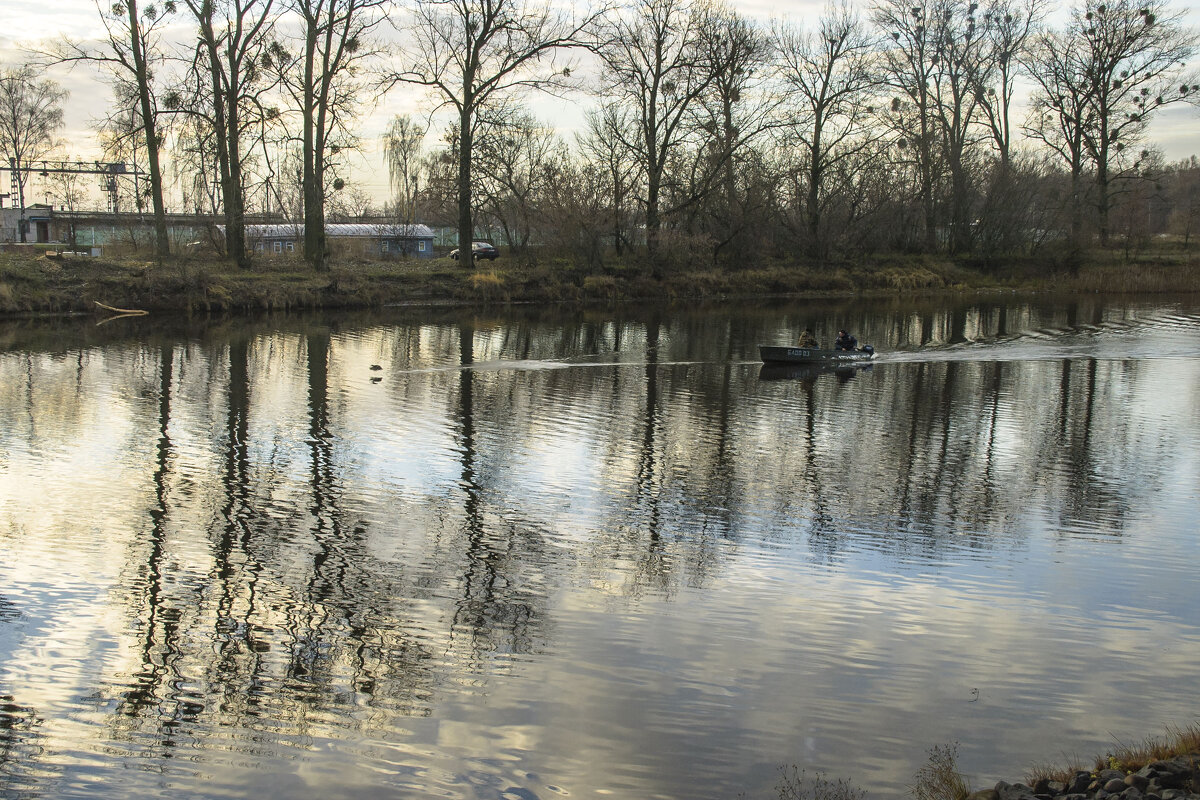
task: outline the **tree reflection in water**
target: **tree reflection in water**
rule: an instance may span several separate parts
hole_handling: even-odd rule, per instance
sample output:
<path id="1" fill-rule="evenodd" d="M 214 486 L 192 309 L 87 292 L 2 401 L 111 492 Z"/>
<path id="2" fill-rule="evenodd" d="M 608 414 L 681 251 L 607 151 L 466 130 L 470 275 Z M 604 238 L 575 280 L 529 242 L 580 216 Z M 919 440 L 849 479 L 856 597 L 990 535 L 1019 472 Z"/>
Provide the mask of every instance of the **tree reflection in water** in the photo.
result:
<path id="1" fill-rule="evenodd" d="M 531 529 L 505 517 L 502 511 L 488 513 L 486 494 L 488 475 L 479 469 L 476 439 L 474 328 L 465 324 L 460 330 L 458 406 L 457 411 L 458 446 L 461 468 L 459 484 L 463 495 L 463 523 L 461 532 L 465 547 L 459 596 L 456 601 L 449 634 L 452 649 L 465 637 L 466 651 L 461 654 L 464 665 L 473 672 L 482 673 L 488 670 L 488 656 L 498 653 L 530 655 L 540 635 L 538 595 L 531 587 L 537 585 L 526 572 L 540 563 L 541 535 Z"/>
<path id="2" fill-rule="evenodd" d="M 242 763 L 369 766 L 396 792 L 432 786 L 451 796 L 468 783 L 503 789 L 557 760 L 588 776 L 593 757 L 555 751 L 558 739 L 610 754 L 626 745 L 579 724 L 579 714 L 605 715 L 607 708 L 573 706 L 646 665 L 602 660 L 610 634 L 614 653 L 659 655 L 681 674 L 719 657 L 725 643 L 707 639 L 724 613 L 765 629 L 766 657 L 745 687 L 688 674 L 654 741 L 689 742 L 714 761 L 695 773 L 736 784 L 733 764 L 748 754 L 691 738 L 771 740 L 790 733 L 740 727 L 771 716 L 756 688 L 791 680 L 770 671 L 823 664 L 845 639 L 871 651 L 870 628 L 848 608 L 849 630 L 787 617 L 791 639 L 758 620 L 759 607 L 726 609 L 727 598 L 772 597 L 773 582 L 836 586 L 838 577 L 909 579 L 971 563 L 1004 564 L 1023 549 L 1123 542 L 1163 490 L 1192 468 L 1198 430 L 1186 404 L 1162 392 L 1163 366 L 1143 357 L 1150 349 L 1191 368 L 1200 316 L 1177 308 L 1132 307 L 1100 298 L 1066 304 L 1011 300 L 938 305 L 924 302 L 552 316 L 460 312 L 274 319 L 151 330 L 147 321 L 53 334 L 27 323 L 7 333 L 0 358 L 0 410 L 4 415 L 0 540 L 12 549 L 0 622 L 7 671 L 0 674 L 0 773 L 18 792 L 39 793 L 89 772 L 92 756 L 131 758 L 137 770 L 97 769 L 118 793 L 159 791 L 142 775 L 167 774 L 164 785 L 200 793 L 205 780 L 247 781 Z M 757 344 L 789 341 L 811 324 L 822 339 L 849 325 L 884 354 L 870 369 L 772 374 L 755 359 Z M 49 632 L 69 627 L 39 562 L 68 563 L 64 586 L 99 586 L 95 653 L 47 648 Z M 858 696 L 812 696 L 804 710 L 827 728 L 843 725 Z M 643 749 L 639 789 L 687 795 L 693 785 L 656 785 L 673 770 Z M 667 659 L 659 641 L 616 639 L 612 629 L 669 631 L 691 656 Z M 926 647 L 930 660 L 907 666 L 908 676 L 944 668 L 947 653 Z M 79 450 L 96 458 L 73 475 L 54 464 Z M 591 645 L 599 664 L 575 664 L 565 643 Z M 1067 625 L 1094 627 L 1103 615 L 1083 606 Z M 1050 682 L 1071 667 L 1050 661 L 1030 683 Z M 497 721 L 496 730 L 464 732 L 463 718 Z M 825 649 L 797 660 L 797 637 Z M 79 498 L 39 509 L 34 496 Z M 1170 661 L 1149 678 L 1170 685 Z M 829 598 L 805 596 L 796 602 L 814 609 Z M 66 356 L 57 342 L 79 339 Z"/>

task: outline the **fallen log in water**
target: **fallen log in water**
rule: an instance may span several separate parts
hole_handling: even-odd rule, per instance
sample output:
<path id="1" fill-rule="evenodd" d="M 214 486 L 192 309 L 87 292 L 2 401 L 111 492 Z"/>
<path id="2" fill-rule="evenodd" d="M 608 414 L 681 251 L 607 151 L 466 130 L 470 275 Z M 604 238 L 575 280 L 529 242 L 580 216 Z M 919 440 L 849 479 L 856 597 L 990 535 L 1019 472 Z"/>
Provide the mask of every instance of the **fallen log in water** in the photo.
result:
<path id="1" fill-rule="evenodd" d="M 98 301 L 94 301 L 97 306 L 107 311 L 124 315 L 147 315 L 149 312 L 145 310 L 137 309 L 125 309 L 113 307 L 105 304 Z"/>

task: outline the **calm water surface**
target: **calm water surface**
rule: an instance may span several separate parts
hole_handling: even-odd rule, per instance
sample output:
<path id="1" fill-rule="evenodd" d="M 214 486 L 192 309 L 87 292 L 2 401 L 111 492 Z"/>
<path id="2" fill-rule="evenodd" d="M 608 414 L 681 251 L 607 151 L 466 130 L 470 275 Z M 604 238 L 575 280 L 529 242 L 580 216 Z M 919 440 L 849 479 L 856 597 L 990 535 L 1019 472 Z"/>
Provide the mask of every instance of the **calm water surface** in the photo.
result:
<path id="1" fill-rule="evenodd" d="M 1195 299 L 1005 298 L 955 303 L 810 304 L 571 316 L 433 311 L 246 321 L 81 320 L 0 323 L 0 786 L 3 797 L 508 798 L 769 798 L 783 764 L 849 779 L 877 796 L 901 795 L 933 745 L 959 741 L 959 763 L 977 786 L 1195 721 L 1200 690 L 1200 394 L 1200 303 Z M 763 369 L 755 346 L 791 342 L 810 324 L 825 341 L 847 325 L 882 354 L 869 368 L 823 373 Z"/>

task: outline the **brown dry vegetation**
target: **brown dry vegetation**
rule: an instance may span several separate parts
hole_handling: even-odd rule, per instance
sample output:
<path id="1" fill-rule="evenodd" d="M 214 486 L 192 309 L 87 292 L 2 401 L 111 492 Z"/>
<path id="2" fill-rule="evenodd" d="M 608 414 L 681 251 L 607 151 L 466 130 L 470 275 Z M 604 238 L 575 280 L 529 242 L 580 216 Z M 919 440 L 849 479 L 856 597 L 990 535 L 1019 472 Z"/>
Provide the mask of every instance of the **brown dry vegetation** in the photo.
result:
<path id="1" fill-rule="evenodd" d="M 942 746 L 934 746 L 928 752 L 928 761 L 916 772 L 915 781 L 910 790 L 912 796 L 918 800 L 963 800 L 969 795 L 971 790 L 968 781 L 957 768 L 957 742 Z"/>
<path id="2" fill-rule="evenodd" d="M 943 257 L 893 255 L 828 263 L 765 261 L 727 272 L 708 265 L 676 268 L 655 278 L 635 259 L 607 264 L 603 269 L 586 270 L 565 259 L 505 259 L 473 272 L 446 258 L 423 261 L 342 260 L 324 272 L 315 272 L 298 258 L 262 258 L 249 270 L 239 270 L 225 262 L 192 256 L 175 258 L 161 264 L 139 259 L 99 259 L 24 253 L 0 253 L 0 314 L 55 313 L 91 310 L 96 302 L 124 308 L 191 311 L 244 311 L 325 308 L 367 308 L 393 304 L 460 303 L 464 304 L 545 303 L 604 304 L 644 300 L 679 300 L 798 296 L 906 295 L 1000 288 L 1009 289 L 1128 292 L 1200 292 L 1200 255 L 1166 249 L 1129 258 L 1114 250 L 1096 253 L 1081 268 L 1045 257 L 1010 260 L 1002 264 L 951 260 Z"/>
<path id="3" fill-rule="evenodd" d="M 1167 760 L 1183 755 L 1200 754 L 1200 722 L 1180 727 L 1169 727 L 1163 736 L 1150 738 L 1140 742 L 1129 744 L 1117 742 L 1112 750 L 1095 758 L 1091 766 L 1091 771 L 1096 772 L 1103 769 L 1118 769 L 1128 773 L 1136 772 L 1146 765 L 1156 761 Z M 1027 776 L 1027 782 L 1031 785 L 1039 779 L 1066 781 L 1077 772 L 1089 768 L 1077 758 L 1069 758 L 1065 764 L 1053 765 L 1040 765 L 1033 768 Z"/>
<path id="4" fill-rule="evenodd" d="M 1168 728 L 1165 735 L 1133 744 L 1118 743 L 1112 751 L 1096 757 L 1091 767 L 1093 774 L 1105 769 L 1118 769 L 1130 774 L 1153 762 L 1191 754 L 1200 754 L 1200 723 Z M 965 800 L 971 793 L 970 784 L 957 767 L 957 743 L 930 747 L 927 761 L 915 774 L 908 794 L 916 800 Z M 867 794 L 844 779 L 830 780 L 819 771 L 811 776 L 794 765 L 782 770 L 781 778 L 775 788 L 779 800 L 862 800 Z M 1087 769 L 1077 757 L 1067 757 L 1062 764 L 1035 766 L 1026 776 L 1025 783 L 1031 786 L 1043 780 L 1067 782 L 1078 772 Z"/>

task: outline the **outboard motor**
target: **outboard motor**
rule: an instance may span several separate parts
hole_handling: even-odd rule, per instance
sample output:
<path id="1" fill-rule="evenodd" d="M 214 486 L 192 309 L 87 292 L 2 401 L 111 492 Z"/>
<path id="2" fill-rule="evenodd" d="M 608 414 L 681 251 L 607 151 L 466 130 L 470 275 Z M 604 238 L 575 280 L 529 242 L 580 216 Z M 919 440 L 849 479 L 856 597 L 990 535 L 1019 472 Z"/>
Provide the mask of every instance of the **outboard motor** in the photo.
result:
<path id="1" fill-rule="evenodd" d="M 874 354 L 874 349 L 872 345 L 866 345 L 862 347 L 862 352 L 872 355 Z"/>

